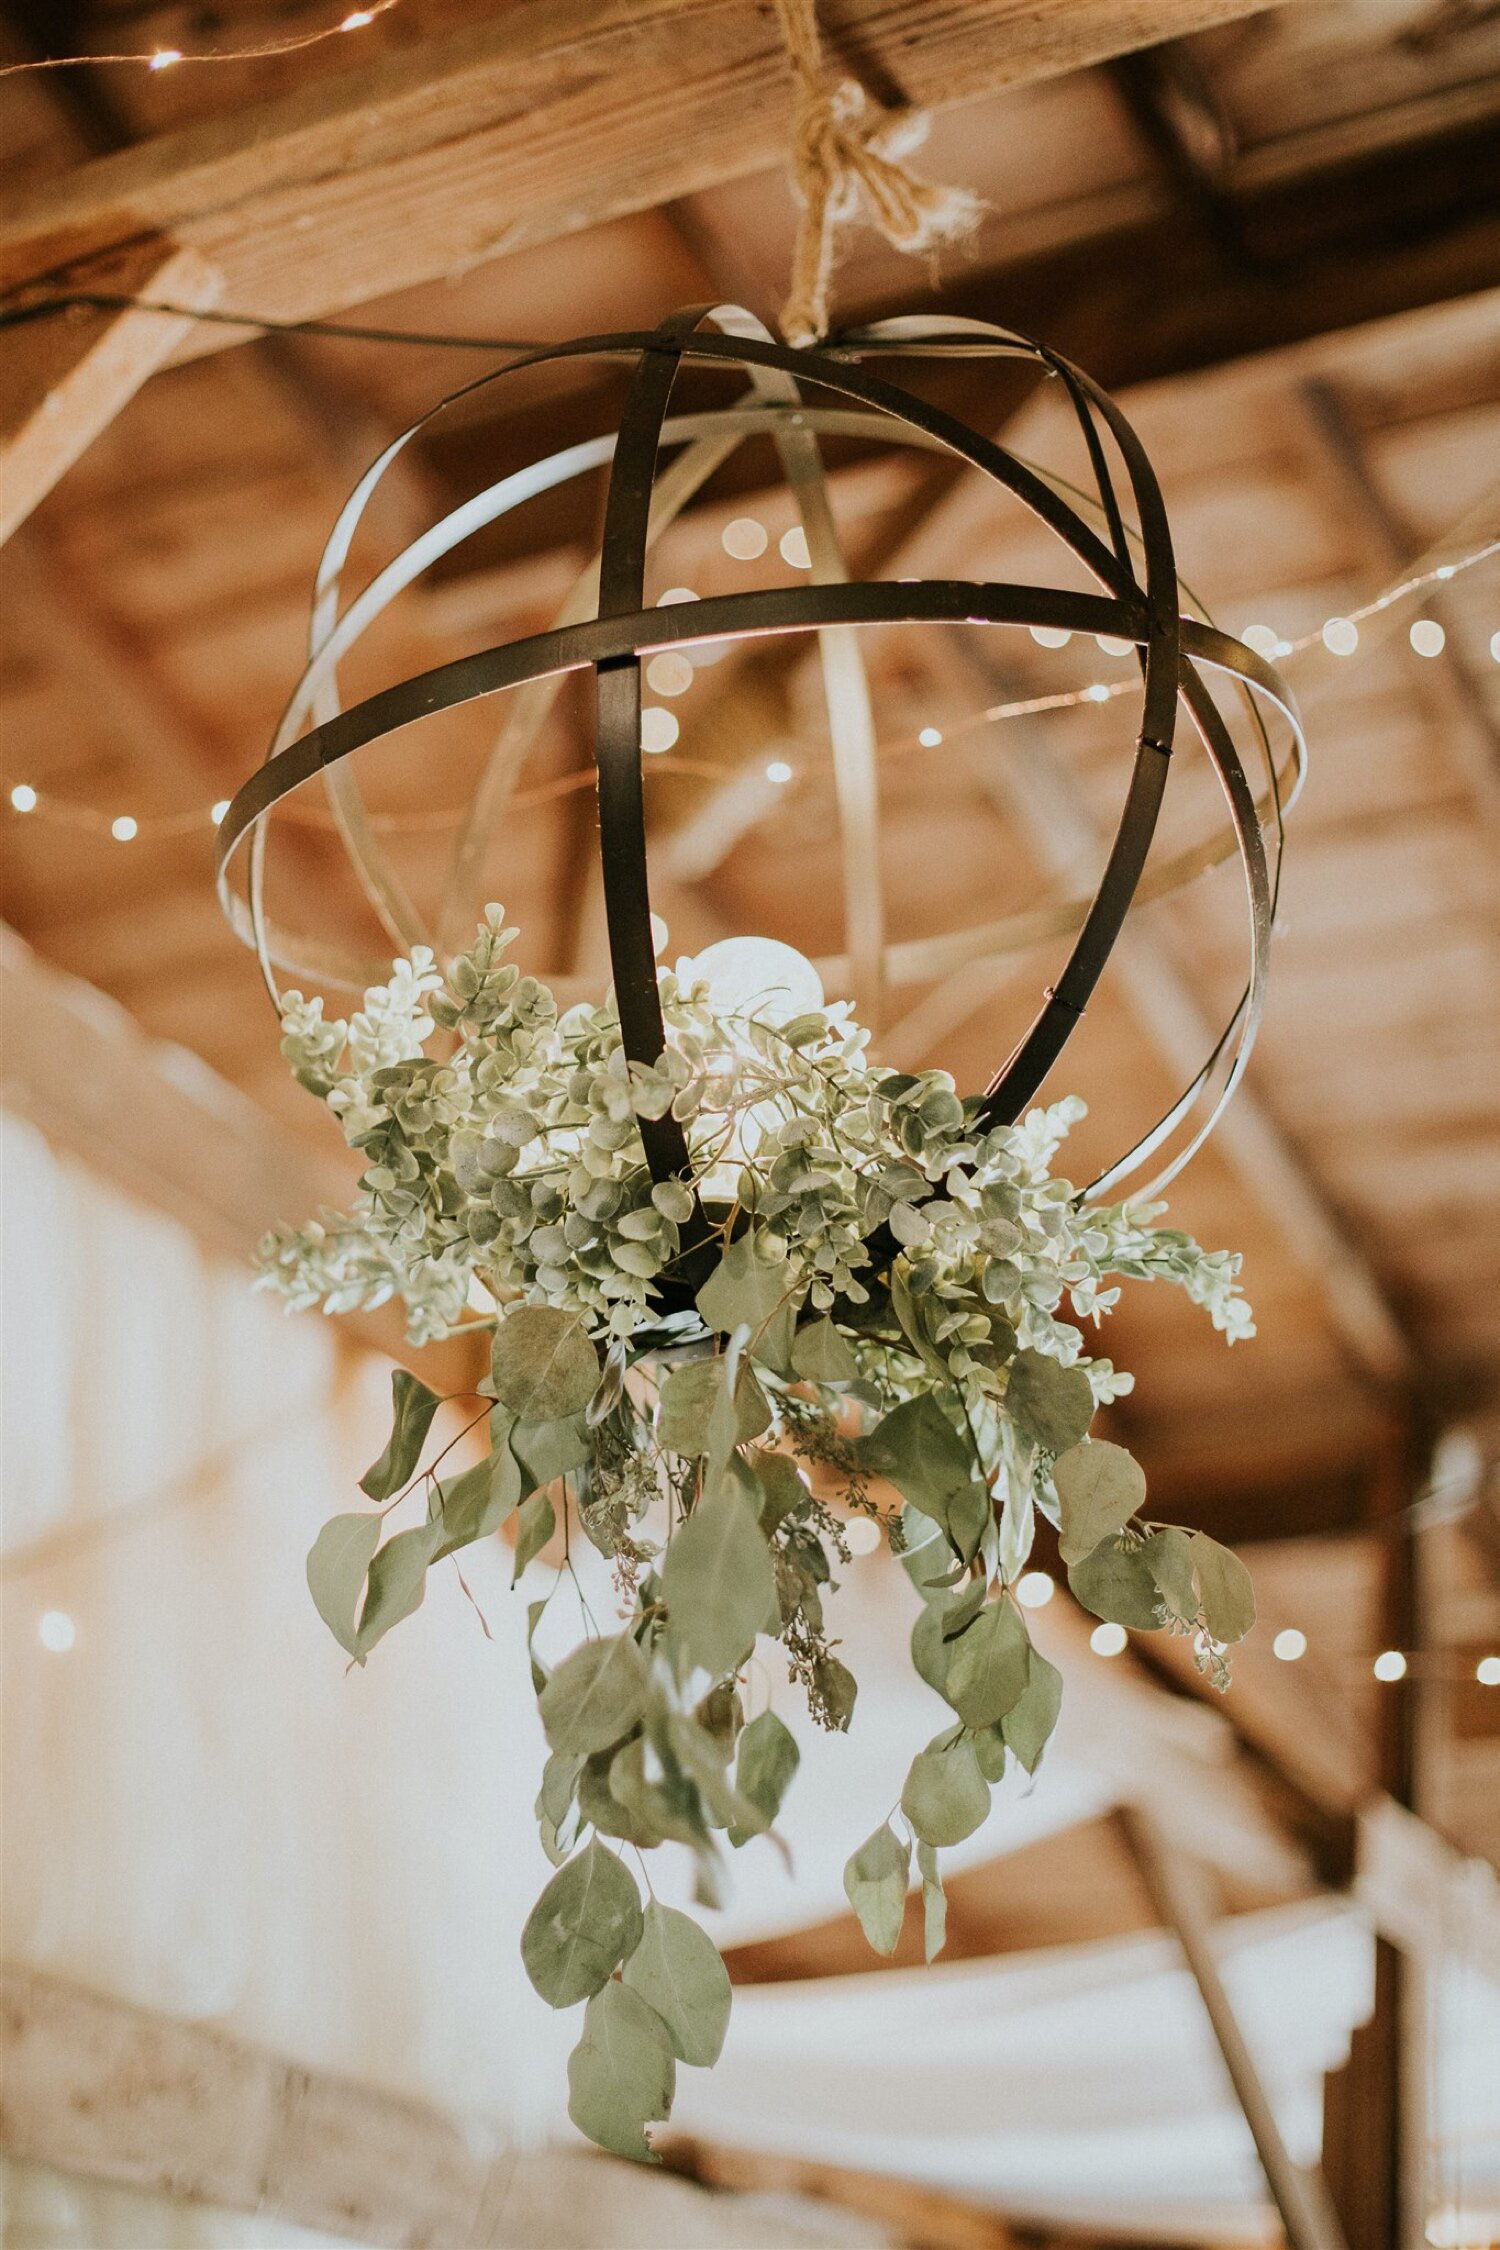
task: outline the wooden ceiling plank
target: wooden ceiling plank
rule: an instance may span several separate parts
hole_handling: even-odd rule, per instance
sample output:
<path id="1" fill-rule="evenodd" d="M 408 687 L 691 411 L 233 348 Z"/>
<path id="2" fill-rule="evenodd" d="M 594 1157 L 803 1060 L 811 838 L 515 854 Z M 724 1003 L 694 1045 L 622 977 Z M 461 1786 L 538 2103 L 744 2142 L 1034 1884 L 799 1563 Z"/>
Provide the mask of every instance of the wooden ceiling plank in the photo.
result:
<path id="1" fill-rule="evenodd" d="M 769 11 L 730 0 L 524 0 L 483 23 L 349 72 L 315 80 L 280 101 L 226 114 L 93 161 L 64 181 L 21 191 L 0 231 L 0 287 L 14 287 L 157 230 L 194 245 L 225 272 L 225 303 L 290 319 L 321 315 L 784 160 L 790 71 Z M 1122 51 L 1258 13 L 1258 0 L 1139 0 L 1127 11 L 1107 0 L 1052 0 L 996 7 L 993 0 L 841 0 L 823 13 L 830 62 L 849 61 L 882 95 L 934 110 L 1089 65 Z M 196 350 L 235 340 L 233 329 L 193 339 Z"/>
<path id="2" fill-rule="evenodd" d="M 166 361 L 193 324 L 187 317 L 171 318 L 132 310 L 83 311 L 39 320 L 11 330 L 0 353 L 0 543 L 12 533 L 143 384 Z M 222 277 L 196 249 L 149 237 L 92 266 L 76 286 L 108 293 L 152 298 L 200 309 L 211 307 L 218 297 Z"/>

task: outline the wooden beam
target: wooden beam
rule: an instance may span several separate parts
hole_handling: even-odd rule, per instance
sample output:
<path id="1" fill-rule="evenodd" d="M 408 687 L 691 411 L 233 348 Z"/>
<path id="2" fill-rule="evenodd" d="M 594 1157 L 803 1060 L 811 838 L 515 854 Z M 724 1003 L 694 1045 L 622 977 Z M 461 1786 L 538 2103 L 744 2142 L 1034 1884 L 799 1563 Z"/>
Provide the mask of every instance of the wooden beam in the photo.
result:
<path id="1" fill-rule="evenodd" d="M 99 1176 L 183 1224 L 208 1251 L 243 1264 L 261 1233 L 280 1220 L 301 1218 L 350 1201 L 355 1175 L 351 1164 L 296 1139 L 189 1051 L 150 1039 L 120 1007 L 94 988 L 45 964 L 12 932 L 0 925 L 0 1015 L 5 1024 L 0 1100 L 5 1108 L 28 1118 L 54 1146 L 79 1158 Z M 342 1332 L 396 1360 L 414 1362 L 436 1389 L 464 1390 L 476 1379 L 471 1346 L 456 1339 L 414 1355 L 397 1307 L 342 1317 Z"/>
<path id="2" fill-rule="evenodd" d="M 907 2250 L 1016 2250 L 1018 2238 L 1005 2216 L 923 2183 L 777 2153 L 733 2148 L 684 2135 L 670 2137 L 663 2148 L 664 2163 L 675 2173 L 711 2187 L 742 2192 L 794 2193 L 868 2217 L 893 2230 Z M 1030 2250 L 1046 2250 L 1046 2239 L 1033 2224 L 1027 2226 L 1024 2238 Z"/>
<path id="3" fill-rule="evenodd" d="M 1197 1873 L 1150 1816 L 1137 1807 L 1126 1806 L 1120 1815 L 1123 1831 L 1163 1923 L 1173 1931 L 1191 1969 L 1292 2250 L 1345 2250 L 1345 2239 L 1321 2178 L 1294 2164 L 1219 1972 L 1213 1937 L 1213 1913 Z"/>
<path id="4" fill-rule="evenodd" d="M 6 2095 L 0 2122 L 0 2148 L 12 2156 L 190 2201 L 261 2213 L 369 2245 L 465 2244 L 473 2250 L 593 2250 L 606 2240 L 613 2250 L 794 2250 L 818 2240 L 818 2230 L 764 2204 L 753 2206 L 575 2148 L 482 2155 L 472 2134 L 433 2106 L 330 2072 L 310 2069 L 232 2034 L 129 2005 L 18 1965 L 0 1972 L 0 2046 Z M 875 2225 L 836 2238 L 856 2250 L 881 2250 L 891 2238 Z"/>
<path id="5" fill-rule="evenodd" d="M 225 304 L 290 319 L 325 314 L 785 160 L 791 76 L 771 10 L 742 0 L 521 0 L 466 29 L 308 85 L 261 108 L 231 111 L 88 164 L 67 180 L 20 191 L 0 229 L 0 289 L 17 286 L 155 231 L 193 245 L 224 273 Z M 852 69 L 883 98 L 939 109 L 1258 12 L 1255 0 L 1020 0 L 832 0 L 821 13 L 830 62 Z M 192 339 L 196 350 L 234 339 L 228 331 Z"/>
<path id="6" fill-rule="evenodd" d="M 137 311 L 79 311 L 64 318 L 39 319 L 8 331 L 0 355 L 0 543 L 7 539 L 191 329 L 192 321 Z M 99 262 L 77 278 L 78 287 L 114 294 L 137 295 L 203 309 L 217 301 L 221 277 L 196 249 L 148 237 Z"/>

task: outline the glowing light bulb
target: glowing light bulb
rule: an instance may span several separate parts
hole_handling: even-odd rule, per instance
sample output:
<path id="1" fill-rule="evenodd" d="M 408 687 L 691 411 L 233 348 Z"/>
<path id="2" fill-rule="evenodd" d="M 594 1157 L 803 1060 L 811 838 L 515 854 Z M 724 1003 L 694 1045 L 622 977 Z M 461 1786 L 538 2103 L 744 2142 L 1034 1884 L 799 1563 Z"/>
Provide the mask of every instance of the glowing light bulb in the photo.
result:
<path id="1" fill-rule="evenodd" d="M 1015 1586 L 1016 1597 L 1022 1606 L 1029 1609 L 1036 1609 L 1044 1606 L 1052 1599 L 1055 1592 L 1055 1584 L 1051 1576 L 1043 1570 L 1032 1570 L 1023 1574 Z"/>
<path id="2" fill-rule="evenodd" d="M 764 769 L 767 780 L 778 786 L 783 786 L 793 779 L 794 769 L 786 760 L 771 760 Z"/>
<path id="3" fill-rule="evenodd" d="M 210 809 L 210 818 L 215 827 L 221 824 L 229 808 L 230 800 L 225 799 L 216 801 Z"/>
<path id="4" fill-rule="evenodd" d="M 1242 642 L 1254 651 L 1269 660 L 1279 652 L 1281 645 L 1280 638 L 1274 629 L 1264 624 L 1254 623 L 1245 627 L 1239 636 Z"/>
<path id="5" fill-rule="evenodd" d="M 721 535 L 721 543 L 726 553 L 736 560 L 747 561 L 756 559 L 764 553 L 768 544 L 768 535 L 764 526 L 757 519 L 739 516 L 726 525 Z"/>
<path id="6" fill-rule="evenodd" d="M 111 822 L 111 835 L 117 841 L 123 843 L 133 840 L 138 835 L 138 824 L 135 818 L 129 815 L 120 815 Z"/>
<path id="7" fill-rule="evenodd" d="M 660 595 L 656 606 L 661 607 L 672 606 L 695 601 L 700 598 L 694 589 L 684 586 L 670 587 Z"/>
<path id="8" fill-rule="evenodd" d="M 1490 1686 L 1500 1686 L 1500 1656 L 1489 1655 L 1480 1659 L 1476 1667 L 1476 1679 L 1479 1684 Z"/>
<path id="9" fill-rule="evenodd" d="M 1435 568 L 1434 575 L 1436 579 L 1446 581 L 1456 575 L 1457 566 L 1452 564 L 1444 564 Z"/>
<path id="10" fill-rule="evenodd" d="M 148 68 L 154 72 L 167 68 L 183 59 L 182 51 L 172 48 L 163 48 L 153 53 L 148 62 Z"/>
<path id="11" fill-rule="evenodd" d="M 1107 685 L 1100 683 L 1094 683 L 1082 690 L 1082 699 L 1097 703 L 1101 703 L 1110 699 L 1110 691 Z"/>
<path id="12" fill-rule="evenodd" d="M 1272 1642 L 1272 1653 L 1283 1662 L 1295 1662 L 1305 1654 L 1308 1645 L 1306 1635 L 1298 1629 L 1286 1628 L 1277 1633 Z"/>
<path id="13" fill-rule="evenodd" d="M 782 559 L 792 568 L 807 569 L 812 565 L 805 528 L 800 523 L 787 530 L 781 537 L 778 544 Z"/>
<path id="14" fill-rule="evenodd" d="M 1090 1636 L 1090 1647 L 1097 1654 L 1103 1657 L 1112 1658 L 1123 1652 L 1127 1644 L 1128 1636 L 1124 1628 L 1115 1622 L 1104 1622 L 1097 1626 Z"/>
<path id="15" fill-rule="evenodd" d="M 1441 654 L 1446 644 L 1446 633 L 1441 623 L 1431 618 L 1419 618 L 1413 622 L 1409 630 L 1409 642 L 1414 652 L 1425 658 L 1435 658 Z"/>
<path id="16" fill-rule="evenodd" d="M 1136 645 L 1133 641 L 1116 636 L 1103 634 L 1096 636 L 1096 644 L 1102 653 L 1114 657 L 1130 656 Z"/>
<path id="17" fill-rule="evenodd" d="M 924 726 L 919 732 L 917 740 L 923 748 L 934 748 L 940 746 L 943 740 L 943 736 L 940 730 L 933 726 Z"/>
<path id="18" fill-rule="evenodd" d="M 1357 625 L 1350 619 L 1342 617 L 1332 617 L 1323 625 L 1321 637 L 1325 647 L 1329 652 L 1339 656 L 1347 656 L 1354 653 L 1359 643 L 1359 633 Z"/>
<path id="19" fill-rule="evenodd" d="M 64 1611 L 52 1609 L 43 1612 L 36 1625 L 37 1638 L 42 1647 L 52 1653 L 66 1653 L 74 1647 L 77 1635 L 73 1618 Z"/>
<path id="20" fill-rule="evenodd" d="M 796 949 L 778 940 L 749 935 L 715 942 L 678 966 L 679 981 L 706 981 L 716 1013 L 726 1016 L 752 1016 L 774 1025 L 785 1024 L 798 1016 L 824 1007 L 824 991 L 816 969 Z"/>
<path id="21" fill-rule="evenodd" d="M 1042 626 L 1034 626 L 1029 629 L 1032 640 L 1044 648 L 1055 649 L 1067 646 L 1072 638 L 1071 630 Z"/>
<path id="22" fill-rule="evenodd" d="M 351 32 L 367 26 L 374 20 L 373 15 L 369 10 L 357 9 L 348 14 L 337 27 L 342 32 Z"/>
<path id="23" fill-rule="evenodd" d="M 1491 635 L 1489 646 L 1489 653 L 1493 661 L 1500 664 L 1500 629 Z"/>
<path id="24" fill-rule="evenodd" d="M 864 1555 L 875 1551 L 881 1543 L 881 1534 L 879 1526 L 867 1516 L 853 1517 L 845 1525 L 843 1533 L 851 1554 Z"/>
<path id="25" fill-rule="evenodd" d="M 687 656 L 677 651 L 665 651 L 652 658 L 647 668 L 647 682 L 654 693 L 674 697 L 684 693 L 693 684 L 694 668 Z"/>
<path id="26" fill-rule="evenodd" d="M 1405 1677 L 1408 1669 L 1406 1656 L 1398 1650 L 1385 1650 L 1375 1658 L 1373 1665 L 1374 1676 L 1380 1681 L 1390 1683 L 1398 1681 Z"/>
<path id="27" fill-rule="evenodd" d="M 654 955 L 658 958 L 663 954 L 669 941 L 670 934 L 668 924 L 662 916 L 653 912 L 651 916 L 651 927 Z"/>
<path id="28" fill-rule="evenodd" d="M 678 739 L 680 730 L 679 723 L 675 715 L 661 706 L 647 706 L 642 709 L 640 738 L 642 749 L 649 754 L 661 754 L 671 749 Z"/>
<path id="29" fill-rule="evenodd" d="M 10 803 L 17 812 L 28 813 L 34 810 L 38 801 L 36 789 L 28 784 L 18 784 L 10 790 Z"/>

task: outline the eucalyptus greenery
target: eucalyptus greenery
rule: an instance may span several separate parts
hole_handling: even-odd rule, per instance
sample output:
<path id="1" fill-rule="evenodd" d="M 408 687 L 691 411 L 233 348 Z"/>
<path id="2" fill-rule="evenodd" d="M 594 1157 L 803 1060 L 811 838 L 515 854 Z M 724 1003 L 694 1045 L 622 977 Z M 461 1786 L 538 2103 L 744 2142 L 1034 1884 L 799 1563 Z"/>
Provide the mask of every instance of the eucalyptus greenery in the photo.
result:
<path id="1" fill-rule="evenodd" d="M 770 1835 L 799 1760 L 793 1734 L 770 1709 L 746 1715 L 746 1669 L 760 1635 L 774 1641 L 822 1728 L 848 1729 L 858 1692 L 829 1623 L 851 1513 L 872 1518 L 916 1588 L 911 1662 L 947 1708 L 888 1819 L 856 1847 L 844 1873 L 849 1900 L 876 1952 L 895 1951 L 915 1879 L 928 1959 L 944 1942 L 940 1854 L 978 1829 L 1009 1766 L 1035 1772 L 1059 1713 L 1061 1677 L 1032 1644 L 1013 1589 L 1031 1554 L 1037 1510 L 1056 1527 L 1073 1594 L 1098 1618 L 1185 1634 L 1216 1679 L 1255 1615 L 1244 1567 L 1206 1535 L 1150 1521 L 1143 1473 L 1126 1450 L 1088 1433 L 1096 1409 L 1130 1390 L 1131 1378 L 1085 1350 L 1079 1320 L 1098 1324 L 1129 1278 L 1177 1283 L 1231 1340 L 1254 1333 L 1232 1258 L 1158 1225 L 1160 1207 L 1088 1207 L 1048 1166 L 1083 1105 L 1069 1100 L 988 1131 L 944 1074 L 883 1071 L 842 1003 L 782 1021 L 721 1009 L 687 963 L 658 975 L 668 1045 L 650 1068 L 627 1062 L 612 1003 L 567 1011 L 506 958 L 513 936 L 496 908 L 446 977 L 419 951 L 344 1024 L 295 994 L 283 1009 L 283 1053 L 366 1161 L 356 1210 L 266 1239 L 262 1279 L 294 1303 L 340 1312 L 400 1297 L 418 1343 L 482 1321 L 492 1329 L 489 1373 L 478 1394 L 488 1453 L 457 1475 L 422 1466 L 440 1398 L 407 1371 L 396 1373 L 390 1442 L 361 1485 L 373 1508 L 333 1518 L 307 1558 L 314 1603 L 356 1662 L 422 1601 L 428 1568 L 510 1524 L 516 1581 L 545 1548 L 567 1569 L 579 1535 L 611 1562 L 619 1615 L 551 1668 L 531 1656 L 547 1759 L 535 1810 L 555 1871 L 521 1934 L 527 1974 L 546 2002 L 585 2010 L 569 2069 L 571 2116 L 601 2147 L 649 2159 L 648 2126 L 670 2115 L 676 2065 L 711 2066 L 726 2036 L 731 1986 L 716 1947 L 691 1917 L 643 1896 L 625 1857 L 680 1843 L 693 1857 L 699 1903 L 719 1902 L 727 1854 Z M 687 1182 L 652 1183 L 637 1122 L 670 1113 L 684 1126 L 710 1232 L 694 1236 L 695 1198 Z M 528 1646 L 546 1604 L 528 1609 Z"/>

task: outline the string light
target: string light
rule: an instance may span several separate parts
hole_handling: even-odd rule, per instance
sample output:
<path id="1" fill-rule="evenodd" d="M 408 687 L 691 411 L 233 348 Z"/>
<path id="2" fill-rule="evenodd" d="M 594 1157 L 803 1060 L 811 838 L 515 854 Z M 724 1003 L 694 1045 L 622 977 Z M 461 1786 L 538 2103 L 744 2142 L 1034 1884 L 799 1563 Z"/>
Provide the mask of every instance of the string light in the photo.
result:
<path id="1" fill-rule="evenodd" d="M 850 1519 L 844 1526 L 844 1538 L 851 1554 L 864 1555 L 874 1552 L 881 1542 L 880 1526 L 868 1517 L 859 1516 Z"/>
<path id="2" fill-rule="evenodd" d="M 671 749 L 678 739 L 680 731 L 679 722 L 673 713 L 660 706 L 646 706 L 641 713 L 640 741 L 643 752 L 658 755 Z"/>
<path id="3" fill-rule="evenodd" d="M 778 544 L 782 559 L 791 567 L 799 569 L 810 569 L 811 561 L 805 528 L 799 524 L 794 526 L 783 534 Z"/>
<path id="4" fill-rule="evenodd" d="M 877 746 L 877 757 L 892 760 L 952 743 L 996 723 L 1101 703 L 1139 691 L 1133 679 L 996 703 L 949 723 L 943 731 L 930 725 Z M 163 840 L 203 832 L 203 810 L 140 819 L 110 815 L 19 781 L 8 789 L 8 801 L 13 812 L 127 842 L 140 834 Z M 1335 623 L 1357 625 L 1439 580 L 1452 578 L 1500 555 L 1500 539 L 1491 540 L 1456 560 L 1407 577 Z M 706 780 L 723 780 L 723 769 L 707 762 L 665 758 L 681 733 L 674 714 L 657 706 L 643 711 L 643 747 L 663 761 L 657 770 L 690 773 Z M 464 816 L 462 806 L 373 815 L 370 823 L 377 831 L 397 833 L 447 829 Z M 1325 642 L 1329 626 L 1291 641 L 1276 636 L 1274 628 L 1258 623 L 1243 627 L 1239 637 L 1256 652 L 1275 658 L 1297 655 Z M 592 772 L 583 769 L 515 794 L 511 811 L 522 811 L 593 786 Z M 309 828 L 330 829 L 333 822 L 313 805 L 285 807 L 278 816 Z M 659 608 L 700 599 L 696 590 L 678 585 L 658 596 Z M 694 670 L 716 660 L 729 643 L 695 648 L 690 664 Z M 778 759 L 766 767 L 767 778 L 780 783 L 793 779 L 792 767 Z M 208 822 L 217 828 L 230 802 L 221 798 L 208 810 Z M 1500 663 L 1500 630 L 1489 640 L 1490 657 Z M 735 519 L 753 528 L 765 546 L 766 534 L 754 518 Z M 1050 628 L 1032 628 L 1033 639 L 1054 631 Z M 647 742 L 648 721 L 654 738 Z"/>
<path id="5" fill-rule="evenodd" d="M 1408 1670 L 1407 1656 L 1399 1650 L 1388 1649 L 1383 1651 L 1375 1658 L 1372 1669 L 1375 1677 L 1384 1683 L 1394 1683 L 1404 1678 Z"/>
<path id="6" fill-rule="evenodd" d="M 1474 1674 L 1479 1684 L 1487 1686 L 1500 1686 L 1500 1656 L 1488 1655 L 1479 1660 Z"/>
<path id="7" fill-rule="evenodd" d="M 303 51 L 336 37 L 364 29 L 397 6 L 400 0 L 370 0 L 370 5 L 348 12 L 341 20 L 318 30 L 241 48 L 186 51 L 169 46 L 141 52 L 103 53 L 37 57 L 0 66 L 0 79 L 23 72 L 114 65 L 139 65 L 154 73 L 178 65 L 235 63 L 265 59 Z"/>
<path id="8" fill-rule="evenodd" d="M 1324 646 L 1330 653 L 1340 656 L 1352 655 L 1359 645 L 1359 633 L 1357 624 L 1349 617 L 1337 616 L 1329 619 L 1323 626 L 1321 636 Z"/>
<path id="9" fill-rule="evenodd" d="M 64 1611 L 52 1609 L 43 1612 L 37 1621 L 36 1634 L 42 1647 L 52 1653 L 61 1654 L 69 1652 L 76 1643 L 76 1626 L 71 1616 Z"/>
<path id="10" fill-rule="evenodd" d="M 1277 1633 L 1272 1642 L 1272 1655 L 1284 1662 L 1296 1662 L 1305 1655 L 1308 1645 L 1306 1635 L 1297 1628 L 1285 1628 Z"/>
<path id="11" fill-rule="evenodd" d="M 1409 630 L 1409 643 L 1415 653 L 1425 658 L 1436 658 L 1442 653 L 1446 645 L 1446 633 L 1441 623 L 1436 620 L 1424 617 L 1414 621 Z"/>
<path id="12" fill-rule="evenodd" d="M 1090 1648 L 1101 1657 L 1112 1658 L 1123 1652 L 1127 1645 L 1128 1637 L 1125 1628 L 1114 1622 L 1104 1622 L 1097 1626 L 1090 1635 Z"/>
<path id="13" fill-rule="evenodd" d="M 756 519 L 749 517 L 738 517 L 730 521 L 721 532 L 721 543 L 724 550 L 732 559 L 743 561 L 755 560 L 765 552 L 768 544 L 768 535 L 763 525 Z"/>
<path id="14" fill-rule="evenodd" d="M 1034 626 L 1029 629 L 1031 638 L 1040 646 L 1051 649 L 1059 649 L 1065 647 L 1071 642 L 1072 633 L 1066 629 L 1042 626 Z"/>
<path id="15" fill-rule="evenodd" d="M 1016 1598 L 1022 1606 L 1028 1609 L 1042 1608 L 1052 1599 L 1056 1589 L 1052 1577 L 1044 1570 L 1031 1570 L 1023 1574 L 1015 1585 Z"/>
<path id="16" fill-rule="evenodd" d="M 1106 634 L 1096 635 L 1096 644 L 1102 653 L 1114 657 L 1123 657 L 1133 654 L 1136 644 L 1130 640 Z"/>
<path id="17" fill-rule="evenodd" d="M 664 651 L 652 658 L 647 668 L 647 681 L 653 692 L 671 697 L 685 693 L 694 681 L 694 667 L 688 657 L 676 651 Z"/>

